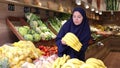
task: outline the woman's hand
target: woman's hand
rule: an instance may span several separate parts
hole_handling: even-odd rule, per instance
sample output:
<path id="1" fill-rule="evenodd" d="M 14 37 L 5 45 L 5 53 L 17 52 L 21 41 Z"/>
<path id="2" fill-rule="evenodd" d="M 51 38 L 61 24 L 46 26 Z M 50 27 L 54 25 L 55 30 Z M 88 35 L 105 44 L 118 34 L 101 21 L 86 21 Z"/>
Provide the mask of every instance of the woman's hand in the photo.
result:
<path id="1" fill-rule="evenodd" d="M 66 45 L 66 42 L 62 40 L 61 39 L 61 43 L 64 45 Z"/>

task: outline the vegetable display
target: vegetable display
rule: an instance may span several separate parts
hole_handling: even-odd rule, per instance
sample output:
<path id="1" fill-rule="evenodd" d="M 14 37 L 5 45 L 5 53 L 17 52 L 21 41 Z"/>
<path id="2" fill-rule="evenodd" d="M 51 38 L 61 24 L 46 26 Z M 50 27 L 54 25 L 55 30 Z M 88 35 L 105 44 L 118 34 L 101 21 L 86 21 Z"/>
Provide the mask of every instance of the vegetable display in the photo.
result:
<path id="1" fill-rule="evenodd" d="M 25 16 L 27 19 L 28 24 L 29 24 L 31 29 L 27 32 L 27 30 L 22 31 L 25 32 L 20 34 L 25 35 L 24 37 L 26 40 L 33 41 L 37 42 L 41 40 L 50 40 L 56 38 L 56 35 L 44 24 L 46 23 L 42 23 L 44 22 L 40 19 L 40 17 L 32 13 L 26 13 Z M 26 33 L 30 33 L 26 35 L 25 36 Z M 33 36 L 30 35 L 31 33 L 32 35 Z"/>

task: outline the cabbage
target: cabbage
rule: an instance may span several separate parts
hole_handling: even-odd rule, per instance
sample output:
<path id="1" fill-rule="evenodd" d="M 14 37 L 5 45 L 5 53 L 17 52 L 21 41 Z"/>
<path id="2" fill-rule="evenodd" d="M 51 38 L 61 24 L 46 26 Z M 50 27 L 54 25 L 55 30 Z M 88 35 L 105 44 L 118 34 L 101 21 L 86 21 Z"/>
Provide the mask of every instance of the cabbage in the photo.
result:
<path id="1" fill-rule="evenodd" d="M 38 26 L 37 28 L 36 26 L 35 31 L 40 34 L 42 32 L 40 28 Z"/>
<path id="2" fill-rule="evenodd" d="M 34 34 L 33 35 L 34 41 L 37 42 L 41 39 L 41 38 L 40 34 L 36 33 Z"/>
<path id="3" fill-rule="evenodd" d="M 45 41 L 45 34 L 42 32 L 40 35 L 43 41 L 44 39 Z"/>
<path id="4" fill-rule="evenodd" d="M 30 24 L 30 28 L 31 26 L 33 30 L 34 29 L 39 26 L 38 25 L 37 21 L 31 21 Z"/>
<path id="5" fill-rule="evenodd" d="M 18 31 L 23 37 L 26 33 L 27 34 L 28 31 L 29 30 L 23 27 L 20 27 L 19 26 Z"/>
<path id="6" fill-rule="evenodd" d="M 28 41 L 33 41 L 33 36 L 30 34 L 26 34 L 25 36 L 24 34 L 24 39 Z"/>
<path id="7" fill-rule="evenodd" d="M 28 30 L 30 30 L 30 27 L 26 26 L 24 26 L 22 27 Z"/>
<path id="8" fill-rule="evenodd" d="M 32 29 L 30 29 L 28 33 L 30 34 L 34 34 L 36 32 Z"/>

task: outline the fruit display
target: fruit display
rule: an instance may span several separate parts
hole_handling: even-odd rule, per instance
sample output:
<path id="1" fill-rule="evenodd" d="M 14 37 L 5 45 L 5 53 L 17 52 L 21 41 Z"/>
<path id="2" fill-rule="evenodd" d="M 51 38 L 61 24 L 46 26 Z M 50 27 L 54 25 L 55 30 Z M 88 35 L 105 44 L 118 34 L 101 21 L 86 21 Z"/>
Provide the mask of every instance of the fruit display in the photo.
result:
<path id="1" fill-rule="evenodd" d="M 63 64 L 64 65 L 68 59 L 70 59 L 70 56 L 65 54 L 64 53 L 63 57 L 58 57 L 54 62 L 52 66 L 52 68 L 61 68 Z"/>
<path id="2" fill-rule="evenodd" d="M 76 35 L 72 34 L 74 33 L 69 32 L 61 39 L 66 42 L 66 44 L 75 50 L 78 51 L 81 49 L 82 45 L 78 38 L 77 39 Z"/>
<path id="3" fill-rule="evenodd" d="M 27 61 L 28 62 L 34 62 L 32 61 L 40 57 L 44 52 L 40 51 L 40 49 L 36 48 L 32 42 L 30 41 L 18 41 L 20 42 L 16 42 L 11 44 L 4 44 L 4 45 L 0 47 L 0 57 L 1 57 L 5 58 L 4 57 L 8 58 L 8 61 L 10 68 L 20 68 L 20 67 L 23 63 Z"/>
<path id="4" fill-rule="evenodd" d="M 38 48 L 45 53 L 42 55 L 46 56 L 50 56 L 54 54 L 57 54 L 58 50 L 56 45 L 51 46 L 39 45 Z"/>
<path id="5" fill-rule="evenodd" d="M 34 62 L 35 66 L 38 68 L 52 68 L 52 66 L 54 62 L 58 56 L 55 54 L 52 55 L 47 57 L 45 56 L 43 56 L 38 59 L 37 58 L 37 62 Z"/>
<path id="6" fill-rule="evenodd" d="M 66 67 L 75 68 L 79 68 L 83 63 L 84 65 L 84 62 L 76 58 L 71 58 L 73 59 L 68 59 L 67 62 L 60 68 L 68 68 Z"/>
<path id="7" fill-rule="evenodd" d="M 34 61 L 33 63 L 26 62 L 20 67 L 23 68 L 52 68 L 52 66 L 54 62 L 58 56 L 55 54 L 54 54 L 50 56 L 42 56 Z"/>
<path id="8" fill-rule="evenodd" d="M 102 60 L 94 58 L 88 58 L 85 63 L 90 65 L 94 67 L 95 68 L 107 68 L 103 62 Z M 82 68 L 82 66 L 80 67 Z M 87 66 L 87 65 L 86 64 L 86 66 Z"/>
<path id="9" fill-rule="evenodd" d="M 53 64 L 52 68 L 107 68 L 103 62 L 102 60 L 94 58 L 88 58 L 85 62 L 80 60 L 76 58 L 70 58 L 70 56 L 69 55 L 65 55 L 64 53 L 63 57 L 58 57 Z"/>
<path id="10" fill-rule="evenodd" d="M 56 35 L 45 25 L 46 24 L 42 22 L 44 21 L 41 21 L 40 17 L 39 17 L 36 15 L 32 13 L 26 13 L 25 16 L 27 19 L 27 21 L 31 28 L 35 31 L 36 31 L 36 33 L 40 34 L 42 40 L 49 40 L 57 38 L 56 37 Z"/>

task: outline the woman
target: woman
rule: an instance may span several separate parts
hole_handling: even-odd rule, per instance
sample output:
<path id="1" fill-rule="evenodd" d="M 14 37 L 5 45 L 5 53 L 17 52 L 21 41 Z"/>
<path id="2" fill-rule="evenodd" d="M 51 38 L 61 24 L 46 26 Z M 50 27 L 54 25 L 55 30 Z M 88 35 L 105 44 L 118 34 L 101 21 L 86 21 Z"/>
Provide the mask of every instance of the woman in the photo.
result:
<path id="1" fill-rule="evenodd" d="M 88 46 L 88 41 L 89 43 L 90 37 L 91 35 L 89 26 L 87 16 L 86 18 L 86 14 L 85 11 L 81 8 L 78 7 L 74 8 L 74 9 L 72 13 L 72 16 L 70 18 L 61 28 L 56 38 L 56 43 L 58 47 L 58 55 L 59 57 L 63 56 L 63 54 L 71 55 L 69 56 L 72 58 L 77 58 L 81 60 L 85 61 L 85 52 Z M 83 45 L 80 51 L 78 52 L 74 50 L 70 47 L 66 45 L 66 42 L 62 40 L 62 36 L 63 38 L 65 34 L 69 32 L 71 32 L 75 34 L 79 39 L 79 40 L 82 44 Z"/>

